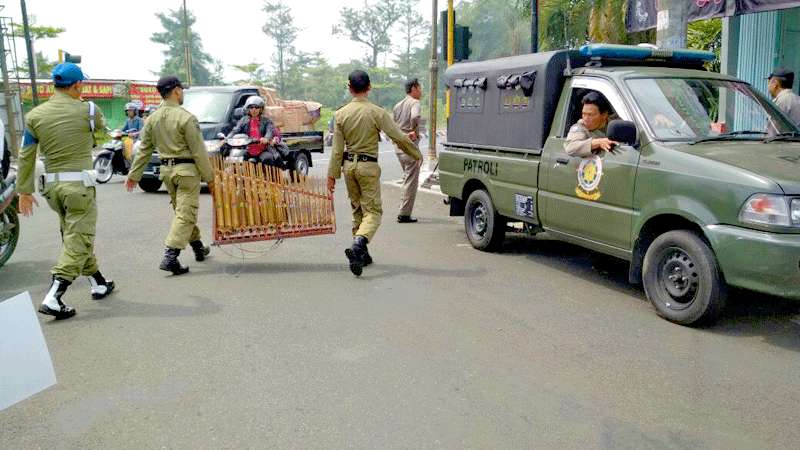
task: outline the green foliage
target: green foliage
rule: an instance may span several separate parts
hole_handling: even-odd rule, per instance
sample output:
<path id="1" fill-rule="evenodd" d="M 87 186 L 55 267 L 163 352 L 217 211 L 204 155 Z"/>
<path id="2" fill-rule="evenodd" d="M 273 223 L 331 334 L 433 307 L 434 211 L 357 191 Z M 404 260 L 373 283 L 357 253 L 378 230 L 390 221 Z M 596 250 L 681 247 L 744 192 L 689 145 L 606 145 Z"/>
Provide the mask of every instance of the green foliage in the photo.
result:
<path id="1" fill-rule="evenodd" d="M 245 74 L 247 79 L 237 81 L 236 84 L 263 85 L 266 78 L 266 73 L 261 63 L 252 62 L 248 64 L 238 65 L 232 65 L 233 68 Z"/>
<path id="2" fill-rule="evenodd" d="M 150 39 L 153 42 L 168 47 L 163 52 L 165 59 L 159 71 L 160 76 L 176 75 L 186 82 L 186 73 L 185 49 L 184 12 L 180 10 L 170 10 L 166 13 L 157 13 L 156 15 L 165 31 L 153 33 Z M 209 54 L 204 53 L 200 37 L 190 29 L 196 20 L 194 14 L 190 11 L 186 14 L 189 31 L 189 41 L 190 45 L 192 84 L 197 85 L 215 85 L 223 83 L 218 73 L 212 73 L 208 66 L 219 66 Z"/>
<path id="3" fill-rule="evenodd" d="M 30 24 L 29 28 L 31 39 L 34 43 L 38 40 L 55 38 L 66 30 L 65 28 L 48 26 L 39 26 L 34 24 Z M 34 56 L 36 61 L 37 78 L 49 78 L 53 69 L 58 62 L 57 60 L 50 60 L 41 52 L 36 52 Z M 24 29 L 22 24 L 13 23 L 12 36 L 16 38 L 24 38 Z M 27 77 L 30 76 L 28 69 L 29 65 L 26 58 L 17 69 L 20 74 Z"/>
<path id="4" fill-rule="evenodd" d="M 400 47 L 400 51 L 395 60 L 396 74 L 405 79 L 420 77 L 419 69 L 420 69 L 419 52 L 423 49 L 417 48 L 417 44 L 423 39 L 428 38 L 430 31 L 430 24 L 416 11 L 420 0 L 402 0 L 400 4 L 402 15 L 397 23 L 402 34 L 403 40 Z M 429 55 L 424 54 L 423 59 Z M 423 62 L 423 68 L 427 62 Z"/>
<path id="5" fill-rule="evenodd" d="M 349 37 L 353 41 L 363 44 L 369 49 L 369 65 L 373 68 L 378 66 L 378 56 L 391 50 L 391 41 L 389 32 L 403 15 L 400 0 L 378 0 L 375 4 L 370 4 L 365 0 L 364 6 L 359 8 L 344 7 L 341 11 L 341 23 L 333 28 L 335 34 Z"/>
<path id="6" fill-rule="evenodd" d="M 531 45 L 530 34 L 530 0 L 465 0 L 456 5 L 456 20 L 459 25 L 469 26 L 473 35 L 470 42 L 472 52 L 470 59 L 479 60 L 528 53 Z"/>
<path id="7" fill-rule="evenodd" d="M 689 24 L 687 38 L 687 46 L 692 49 L 705 50 L 714 52 L 716 56 L 715 61 L 707 64 L 707 68 L 712 71 L 720 72 L 720 56 L 722 44 L 722 19 L 711 19 L 706 20 L 693 22 Z"/>
<path id="8" fill-rule="evenodd" d="M 267 21 L 261 30 L 275 42 L 275 48 L 272 60 L 274 64 L 275 71 L 273 79 L 279 94 L 283 96 L 287 95 L 288 81 L 288 76 L 287 72 L 290 66 L 303 55 L 296 55 L 294 44 L 299 30 L 294 24 L 294 19 L 288 6 L 281 0 L 264 2 L 263 10 L 267 15 Z"/>

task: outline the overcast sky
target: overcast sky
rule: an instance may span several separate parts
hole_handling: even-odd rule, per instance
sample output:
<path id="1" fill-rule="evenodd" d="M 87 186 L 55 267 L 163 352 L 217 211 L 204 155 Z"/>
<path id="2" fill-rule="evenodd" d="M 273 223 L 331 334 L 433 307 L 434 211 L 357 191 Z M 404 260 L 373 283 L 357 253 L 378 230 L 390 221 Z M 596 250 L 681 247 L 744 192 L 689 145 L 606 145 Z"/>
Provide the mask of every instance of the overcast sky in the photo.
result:
<path id="1" fill-rule="evenodd" d="M 53 0 L 27 0 L 28 14 L 40 25 L 58 26 L 67 30 L 57 38 L 39 41 L 35 50 L 44 52 L 50 59 L 56 59 L 58 47 L 83 57 L 81 67 L 92 78 L 151 80 L 158 78 L 150 72 L 160 70 L 164 47 L 149 41 L 153 32 L 163 30 L 155 13 L 181 8 L 182 0 L 82 0 L 73 2 Z M 222 59 L 226 68 L 226 81 L 232 81 L 244 76 L 229 66 L 255 61 L 269 65 L 273 42 L 261 31 L 266 15 L 262 10 L 263 0 L 187 0 L 187 7 L 197 18 L 194 31 L 200 35 L 204 50 L 213 57 Z M 339 21 L 339 12 L 343 6 L 357 7 L 364 4 L 364 0 L 288 0 L 297 25 L 301 30 L 296 45 L 298 49 L 306 52 L 321 51 L 334 65 L 365 56 L 366 48 L 343 37 L 332 36 L 332 26 Z M 21 23 L 20 2 L 15 0 L 10 1 L 0 0 L 0 5 L 7 5 L 0 14 Z M 419 0 L 419 11 L 427 20 L 431 13 L 431 0 Z M 18 50 L 24 54 L 24 43 L 18 41 Z M 446 7 L 446 2 L 439 1 L 440 7 Z"/>

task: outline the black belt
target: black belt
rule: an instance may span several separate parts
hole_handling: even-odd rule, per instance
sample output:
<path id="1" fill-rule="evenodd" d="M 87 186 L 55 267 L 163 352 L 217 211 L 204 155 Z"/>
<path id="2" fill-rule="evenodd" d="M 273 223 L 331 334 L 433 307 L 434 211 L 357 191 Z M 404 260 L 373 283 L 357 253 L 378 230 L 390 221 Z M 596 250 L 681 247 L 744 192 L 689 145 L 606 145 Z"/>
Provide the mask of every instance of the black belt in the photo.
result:
<path id="1" fill-rule="evenodd" d="M 160 160 L 163 165 L 172 166 L 180 164 L 194 164 L 196 160 L 189 158 L 164 158 Z"/>
<path id="2" fill-rule="evenodd" d="M 353 154 L 346 152 L 344 154 L 344 159 L 353 162 L 378 162 L 378 158 L 372 156 L 361 154 Z"/>

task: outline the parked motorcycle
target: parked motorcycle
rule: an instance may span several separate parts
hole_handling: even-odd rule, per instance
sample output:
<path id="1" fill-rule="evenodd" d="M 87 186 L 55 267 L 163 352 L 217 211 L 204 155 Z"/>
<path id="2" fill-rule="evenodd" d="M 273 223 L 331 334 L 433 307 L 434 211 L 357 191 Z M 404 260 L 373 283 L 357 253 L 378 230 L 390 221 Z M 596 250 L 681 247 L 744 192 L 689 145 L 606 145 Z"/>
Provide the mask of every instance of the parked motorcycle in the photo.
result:
<path id="1" fill-rule="evenodd" d="M 19 238 L 20 231 L 18 213 L 18 202 L 16 192 L 16 173 L 12 172 L 6 179 L 0 179 L 0 268 L 9 260 L 15 249 Z"/>
<path id="2" fill-rule="evenodd" d="M 131 163 L 125 158 L 125 138 L 134 134 L 117 129 L 108 133 L 112 139 L 104 144 L 102 149 L 95 158 L 93 166 L 97 173 L 97 182 L 102 184 L 108 182 L 114 174 L 127 175 L 130 169 Z"/>

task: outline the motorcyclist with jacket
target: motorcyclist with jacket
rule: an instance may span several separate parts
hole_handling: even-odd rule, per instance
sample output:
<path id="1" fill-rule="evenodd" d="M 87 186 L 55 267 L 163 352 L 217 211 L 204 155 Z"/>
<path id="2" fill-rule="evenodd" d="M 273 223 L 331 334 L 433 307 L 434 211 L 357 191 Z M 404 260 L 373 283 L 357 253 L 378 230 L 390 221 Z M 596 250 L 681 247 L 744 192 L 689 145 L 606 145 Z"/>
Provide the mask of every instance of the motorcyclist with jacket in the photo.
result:
<path id="1" fill-rule="evenodd" d="M 265 101 L 259 96 L 251 96 L 246 101 L 244 107 L 247 113 L 234 127 L 226 138 L 230 138 L 238 134 L 247 134 L 253 141 L 247 148 L 247 159 L 252 162 L 259 162 L 284 169 L 288 168 L 285 159 L 289 151 L 281 140 L 279 130 L 269 118 L 263 115 Z"/>

